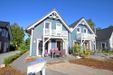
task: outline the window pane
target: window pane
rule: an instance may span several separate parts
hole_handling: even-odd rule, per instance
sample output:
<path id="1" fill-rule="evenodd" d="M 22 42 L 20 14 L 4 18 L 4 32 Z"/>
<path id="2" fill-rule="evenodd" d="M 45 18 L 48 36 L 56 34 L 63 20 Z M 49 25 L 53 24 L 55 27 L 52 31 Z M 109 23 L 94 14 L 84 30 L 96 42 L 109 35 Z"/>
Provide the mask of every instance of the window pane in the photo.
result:
<path id="1" fill-rule="evenodd" d="M 45 29 L 46 27 L 48 30 L 50 23 L 46 23 L 45 25 Z"/>
<path id="2" fill-rule="evenodd" d="M 80 30 L 81 29 L 77 28 L 77 31 L 80 32 Z"/>

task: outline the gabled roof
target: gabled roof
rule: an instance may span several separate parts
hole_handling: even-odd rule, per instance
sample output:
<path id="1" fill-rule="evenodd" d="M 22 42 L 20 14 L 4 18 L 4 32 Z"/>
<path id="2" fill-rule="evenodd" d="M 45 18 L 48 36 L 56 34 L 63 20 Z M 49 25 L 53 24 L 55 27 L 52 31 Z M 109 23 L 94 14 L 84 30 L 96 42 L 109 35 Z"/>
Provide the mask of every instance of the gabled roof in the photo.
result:
<path id="1" fill-rule="evenodd" d="M 53 13 L 55 13 L 63 24 L 68 30 L 69 32 L 70 30 L 68 26 L 64 20 L 63 19 L 54 8 L 53 10 L 43 17 L 34 23 L 29 26 L 26 30 L 30 30 L 36 26 L 38 24 L 44 20 L 48 17 Z"/>
<path id="2" fill-rule="evenodd" d="M 70 28 L 73 28 L 72 32 L 80 23 L 81 25 L 84 21 L 85 24 L 94 35 L 95 33 L 94 32 L 87 22 L 83 16 L 82 18 L 81 18 L 70 25 Z"/>
<path id="3" fill-rule="evenodd" d="M 102 41 L 107 40 L 110 38 L 113 31 L 113 27 L 109 27 L 107 28 L 106 28 L 99 30 L 96 31 L 97 39 L 95 40 L 100 41 L 104 40 Z"/>
<path id="4" fill-rule="evenodd" d="M 9 33 L 10 39 L 12 39 L 12 35 L 10 27 L 10 23 L 9 22 L 1 21 L 0 22 L 0 27 L 7 28 Z"/>

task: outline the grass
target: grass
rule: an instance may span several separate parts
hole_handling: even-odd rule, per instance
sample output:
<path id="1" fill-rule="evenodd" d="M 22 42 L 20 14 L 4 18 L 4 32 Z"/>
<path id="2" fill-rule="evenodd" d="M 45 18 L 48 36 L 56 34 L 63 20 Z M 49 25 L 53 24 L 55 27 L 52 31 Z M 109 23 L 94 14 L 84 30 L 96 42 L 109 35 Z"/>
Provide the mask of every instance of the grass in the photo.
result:
<path id="1" fill-rule="evenodd" d="M 19 52 L 21 53 L 16 53 L 16 54 L 8 57 L 4 59 L 4 64 L 7 65 L 11 63 L 19 57 L 26 52 L 26 50 L 24 51 Z"/>

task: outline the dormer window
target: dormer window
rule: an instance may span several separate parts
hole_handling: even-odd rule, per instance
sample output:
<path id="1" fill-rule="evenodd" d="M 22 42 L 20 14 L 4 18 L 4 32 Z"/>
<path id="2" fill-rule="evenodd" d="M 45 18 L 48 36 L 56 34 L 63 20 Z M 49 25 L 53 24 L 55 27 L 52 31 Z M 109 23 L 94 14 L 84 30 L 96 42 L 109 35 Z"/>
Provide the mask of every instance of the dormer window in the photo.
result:
<path id="1" fill-rule="evenodd" d="M 83 33 L 87 33 L 87 29 L 85 28 L 84 27 Z"/>
<path id="2" fill-rule="evenodd" d="M 81 31 L 80 27 L 77 28 L 77 33 L 80 33 Z"/>

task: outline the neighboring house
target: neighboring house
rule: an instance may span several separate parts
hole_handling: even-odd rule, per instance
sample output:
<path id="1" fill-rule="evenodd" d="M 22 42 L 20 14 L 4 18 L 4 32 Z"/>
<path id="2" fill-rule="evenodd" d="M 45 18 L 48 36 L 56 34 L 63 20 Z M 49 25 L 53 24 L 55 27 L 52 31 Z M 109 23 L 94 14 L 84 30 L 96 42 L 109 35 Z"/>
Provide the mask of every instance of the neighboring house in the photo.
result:
<path id="1" fill-rule="evenodd" d="M 26 29 L 27 33 L 29 33 L 31 37 L 30 48 L 30 56 L 35 55 L 44 55 L 45 50 L 48 50 L 48 53 L 50 53 L 50 50 L 53 48 L 58 48 L 61 52 L 61 50 L 65 50 L 65 53 L 68 54 L 68 42 L 69 38 L 68 40 L 69 33 L 70 31 L 68 26 L 67 25 L 58 13 L 54 10 L 52 10 L 52 11 L 36 22 L 31 25 Z"/>
<path id="2" fill-rule="evenodd" d="M 65 50 L 65 52 L 68 56 L 68 51 L 70 47 L 72 47 L 75 42 L 80 43 L 81 46 L 84 47 L 82 46 L 87 46 L 88 49 L 93 50 L 95 46 L 95 34 L 88 24 L 87 23 L 85 19 L 84 18 L 80 19 L 80 21 L 75 24 L 75 22 L 71 27 L 71 28 L 69 27 L 58 13 L 56 10 L 52 10 L 51 12 L 46 15 L 42 18 L 31 25 L 26 29 L 26 32 L 30 34 L 31 39 L 30 44 L 30 56 L 35 55 L 41 55 L 43 56 L 45 52 L 45 50 L 47 50 L 49 54 L 51 52 L 49 51 L 53 48 L 58 48 L 61 52 L 61 50 Z"/>
<path id="3" fill-rule="evenodd" d="M 11 33 L 10 26 L 9 22 L 0 21 L 0 53 L 7 52 L 9 49 L 10 43 L 11 38 L 12 40 L 12 34 Z"/>
<path id="4" fill-rule="evenodd" d="M 96 42 L 95 38 L 96 36 L 94 32 L 88 24 L 86 20 L 84 19 L 86 18 L 82 18 L 80 19 L 76 22 L 75 22 L 71 25 L 70 26 L 71 31 L 70 36 L 70 42 L 69 40 L 70 44 L 70 48 L 71 47 L 75 44 L 79 44 L 83 50 L 96 50 Z"/>
<path id="5" fill-rule="evenodd" d="M 96 42 L 97 46 L 96 46 L 98 50 L 101 50 L 99 51 L 104 50 L 109 50 L 113 51 L 113 27 L 110 27 L 106 28 L 99 30 L 96 31 L 97 39 L 96 37 Z"/>

